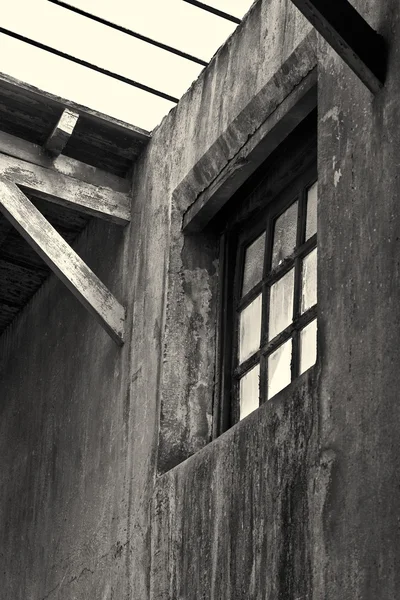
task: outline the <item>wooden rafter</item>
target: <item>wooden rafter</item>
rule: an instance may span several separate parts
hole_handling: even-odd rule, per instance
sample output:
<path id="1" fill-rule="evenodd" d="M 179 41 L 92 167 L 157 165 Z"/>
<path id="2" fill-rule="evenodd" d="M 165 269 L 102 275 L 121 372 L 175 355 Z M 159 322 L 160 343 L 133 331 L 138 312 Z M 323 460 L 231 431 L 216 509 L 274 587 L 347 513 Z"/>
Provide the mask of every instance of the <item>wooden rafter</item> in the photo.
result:
<path id="1" fill-rule="evenodd" d="M 125 315 L 125 309 L 75 252 L 65 241 L 18 187 L 17 185 L 0 177 L 0 210 L 26 240 L 65 284 L 68 288 L 96 319 L 109 334 L 120 346 L 123 342 Z"/>
<path id="2" fill-rule="evenodd" d="M 355 73 L 366 86 L 374 93 L 378 92 L 384 84 L 386 68 L 386 51 L 384 39 L 374 30 L 356 10 L 348 0 L 292 0 L 293 3 L 303 14 Z"/>
<path id="3" fill-rule="evenodd" d="M 115 191 L 122 192 L 129 192 L 131 187 L 128 179 L 120 177 L 96 167 L 61 154 L 57 157 L 50 157 L 43 147 L 39 145 L 7 133 L 0 130 L 0 153 L 17 158 L 36 165 L 53 170 L 61 174 L 66 175 L 87 183 L 102 187 L 108 187 Z"/>
<path id="4" fill-rule="evenodd" d="M 108 188 L 83 182 L 73 177 L 61 174 L 53 169 L 43 167 L 0 153 L 0 177 L 11 180 L 25 190 L 40 198 L 104 219 L 123 225 L 130 222 L 130 208 L 131 200 L 128 194 L 120 193 Z"/>
<path id="5" fill-rule="evenodd" d="M 49 154 L 55 157 L 59 156 L 62 152 L 73 132 L 79 118 L 79 113 L 68 108 L 65 108 L 59 120 L 45 143 L 45 147 Z"/>

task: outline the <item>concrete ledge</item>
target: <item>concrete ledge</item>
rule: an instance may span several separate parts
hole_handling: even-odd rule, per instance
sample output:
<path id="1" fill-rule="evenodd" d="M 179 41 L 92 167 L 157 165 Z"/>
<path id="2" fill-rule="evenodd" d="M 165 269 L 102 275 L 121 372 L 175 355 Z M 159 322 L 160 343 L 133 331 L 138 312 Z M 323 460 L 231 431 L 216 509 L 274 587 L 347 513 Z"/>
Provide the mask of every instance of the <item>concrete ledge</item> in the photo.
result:
<path id="1" fill-rule="evenodd" d="M 311 598 L 312 580 L 308 549 L 313 546 L 310 524 L 316 493 L 314 478 L 318 449 L 316 443 L 316 406 L 315 379 L 318 373 L 312 368 L 278 395 L 199 452 L 157 479 L 152 502 L 152 528 L 151 599 L 168 600 L 172 598 L 207 599 Z"/>
<path id="2" fill-rule="evenodd" d="M 174 195 L 178 203 L 180 198 L 194 199 L 183 217 L 183 230 L 188 233 L 201 231 L 224 205 L 232 195 L 286 137 L 317 105 L 316 35 L 313 30 L 296 49 L 277 72 L 202 157 L 175 190 Z"/>

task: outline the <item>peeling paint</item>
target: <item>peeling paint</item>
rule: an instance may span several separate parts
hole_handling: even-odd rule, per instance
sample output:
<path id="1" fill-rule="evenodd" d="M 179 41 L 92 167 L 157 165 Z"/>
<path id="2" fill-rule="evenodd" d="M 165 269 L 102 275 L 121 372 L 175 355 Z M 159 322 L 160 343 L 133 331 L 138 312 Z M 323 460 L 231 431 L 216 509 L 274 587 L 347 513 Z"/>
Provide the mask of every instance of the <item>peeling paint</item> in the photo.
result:
<path id="1" fill-rule="evenodd" d="M 342 173 L 340 168 L 339 170 L 335 170 L 334 177 L 334 185 L 336 188 L 342 176 Z"/>
<path id="2" fill-rule="evenodd" d="M 334 107 L 328 110 L 322 118 L 322 122 L 326 122 L 330 119 L 337 123 L 339 122 L 339 109 L 336 105 Z"/>

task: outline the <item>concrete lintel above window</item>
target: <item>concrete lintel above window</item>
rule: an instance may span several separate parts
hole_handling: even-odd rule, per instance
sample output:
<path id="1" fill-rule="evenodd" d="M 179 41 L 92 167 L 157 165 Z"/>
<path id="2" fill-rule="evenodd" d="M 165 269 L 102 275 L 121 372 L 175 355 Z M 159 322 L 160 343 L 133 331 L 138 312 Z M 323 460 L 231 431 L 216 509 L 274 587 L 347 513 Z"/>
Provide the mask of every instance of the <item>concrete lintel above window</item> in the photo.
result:
<path id="1" fill-rule="evenodd" d="M 315 32 L 311 32 L 290 56 L 280 69 L 244 109 L 227 129 L 211 146 L 176 189 L 174 193 L 175 197 L 194 198 L 185 215 L 183 221 L 183 232 L 194 233 L 201 231 L 212 219 L 246 180 L 294 129 L 317 105 L 317 63 L 315 51 Z"/>

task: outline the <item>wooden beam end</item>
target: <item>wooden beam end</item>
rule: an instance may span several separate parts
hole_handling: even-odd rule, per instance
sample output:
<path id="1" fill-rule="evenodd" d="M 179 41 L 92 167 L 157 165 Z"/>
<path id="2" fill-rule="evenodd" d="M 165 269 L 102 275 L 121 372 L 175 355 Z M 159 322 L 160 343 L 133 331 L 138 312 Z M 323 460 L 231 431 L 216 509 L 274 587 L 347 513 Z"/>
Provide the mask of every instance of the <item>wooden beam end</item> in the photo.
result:
<path id="1" fill-rule="evenodd" d="M 79 113 L 76 112 L 68 108 L 65 108 L 59 120 L 44 145 L 45 149 L 52 157 L 56 157 L 61 154 L 73 132 L 79 118 Z"/>

